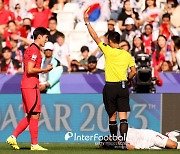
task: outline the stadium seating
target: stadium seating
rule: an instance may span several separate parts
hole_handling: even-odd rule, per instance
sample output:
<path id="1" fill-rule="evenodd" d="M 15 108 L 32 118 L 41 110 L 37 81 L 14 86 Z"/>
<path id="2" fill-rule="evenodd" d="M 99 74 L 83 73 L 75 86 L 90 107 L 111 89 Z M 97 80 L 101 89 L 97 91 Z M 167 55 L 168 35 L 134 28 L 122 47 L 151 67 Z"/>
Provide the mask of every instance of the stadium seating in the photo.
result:
<path id="1" fill-rule="evenodd" d="M 84 45 L 89 41 L 88 38 L 88 33 L 85 31 L 79 31 L 75 30 L 73 31 L 69 34 L 69 39 L 68 44 L 69 42 L 69 47 L 71 54 L 71 59 L 78 59 L 76 60 L 80 59 L 80 48 Z"/>
<path id="2" fill-rule="evenodd" d="M 78 3 L 67 3 L 64 5 L 63 12 L 72 12 L 72 13 L 76 14 L 79 9 L 79 7 Z"/>
<path id="3" fill-rule="evenodd" d="M 74 23 L 75 15 L 74 16 L 73 12 L 61 12 L 63 11 L 57 13 L 57 21 L 60 22 L 66 22 L 64 21 L 68 22 L 66 21 L 71 22 L 73 21 Z"/>

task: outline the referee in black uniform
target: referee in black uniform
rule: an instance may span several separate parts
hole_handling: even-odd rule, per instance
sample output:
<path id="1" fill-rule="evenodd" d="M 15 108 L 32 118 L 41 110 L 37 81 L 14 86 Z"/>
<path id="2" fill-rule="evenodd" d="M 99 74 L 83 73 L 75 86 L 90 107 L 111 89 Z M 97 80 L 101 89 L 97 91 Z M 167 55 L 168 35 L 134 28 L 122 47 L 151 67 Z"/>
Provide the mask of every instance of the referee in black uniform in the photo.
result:
<path id="1" fill-rule="evenodd" d="M 87 11 L 86 10 L 84 17 L 85 25 L 86 25 L 91 36 L 100 48 L 104 54 L 105 58 L 105 77 L 106 83 L 103 90 L 103 99 L 105 107 L 106 110 L 109 117 L 109 129 L 112 137 L 113 136 L 117 136 L 117 121 L 116 123 L 117 112 L 120 119 L 120 128 L 119 130 L 122 137 L 123 144 L 122 149 L 126 149 L 126 139 L 128 127 L 127 116 L 127 112 L 130 111 L 129 99 L 128 82 L 128 81 L 132 79 L 136 73 L 135 63 L 131 55 L 126 51 L 122 49 L 119 49 L 120 35 L 118 32 L 113 32 L 108 35 L 108 45 L 102 42 L 94 30 L 89 22 Z M 130 73 L 127 75 L 128 68 L 130 68 Z"/>

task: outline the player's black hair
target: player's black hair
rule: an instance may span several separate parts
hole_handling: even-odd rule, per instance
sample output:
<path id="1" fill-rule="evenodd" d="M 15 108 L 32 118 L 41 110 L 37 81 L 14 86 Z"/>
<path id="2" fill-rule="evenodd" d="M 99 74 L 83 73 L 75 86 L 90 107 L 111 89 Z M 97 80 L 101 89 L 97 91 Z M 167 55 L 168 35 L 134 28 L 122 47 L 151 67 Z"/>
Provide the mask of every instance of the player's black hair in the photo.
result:
<path id="1" fill-rule="evenodd" d="M 110 41 L 110 40 L 114 43 L 115 43 L 119 44 L 120 40 L 120 34 L 117 32 L 112 32 L 108 34 L 108 41 Z"/>
<path id="2" fill-rule="evenodd" d="M 171 17 L 172 16 L 168 13 L 164 13 L 166 14 L 163 14 L 162 19 L 165 18 L 166 18 L 170 19 Z"/>
<path id="3" fill-rule="evenodd" d="M 80 50 L 82 54 L 84 51 L 88 51 L 89 53 L 89 48 L 86 46 L 82 46 Z"/>
<path id="4" fill-rule="evenodd" d="M 39 27 L 35 29 L 33 33 L 34 40 L 37 39 L 38 35 L 43 35 L 41 36 L 45 35 L 49 35 L 50 34 L 48 30 L 46 28 L 42 27 Z"/>
<path id="5" fill-rule="evenodd" d="M 51 17 L 50 19 L 49 17 L 49 21 L 53 20 L 56 21 L 57 24 L 57 19 L 55 17 Z"/>

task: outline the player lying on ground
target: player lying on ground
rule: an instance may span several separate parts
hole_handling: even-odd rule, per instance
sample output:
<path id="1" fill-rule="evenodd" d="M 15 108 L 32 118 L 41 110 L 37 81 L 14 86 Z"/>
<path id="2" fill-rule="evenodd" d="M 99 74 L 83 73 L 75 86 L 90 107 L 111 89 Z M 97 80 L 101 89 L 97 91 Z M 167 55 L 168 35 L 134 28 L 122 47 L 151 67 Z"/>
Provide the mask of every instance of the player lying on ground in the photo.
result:
<path id="1" fill-rule="evenodd" d="M 173 149 L 180 149 L 180 142 L 177 142 L 177 136 L 180 136 L 180 131 L 173 131 L 166 133 L 166 136 L 161 134 L 161 133 L 151 130 L 147 129 L 142 129 L 128 128 L 128 130 L 126 142 L 127 149 L 131 150 L 136 149 L 160 149 L 164 148 Z M 119 147 L 115 145 L 119 145 L 117 143 L 109 144 L 109 142 L 103 142 L 103 140 L 100 144 L 100 147 L 105 148 L 110 148 L 112 149 L 114 145 L 114 148 Z"/>

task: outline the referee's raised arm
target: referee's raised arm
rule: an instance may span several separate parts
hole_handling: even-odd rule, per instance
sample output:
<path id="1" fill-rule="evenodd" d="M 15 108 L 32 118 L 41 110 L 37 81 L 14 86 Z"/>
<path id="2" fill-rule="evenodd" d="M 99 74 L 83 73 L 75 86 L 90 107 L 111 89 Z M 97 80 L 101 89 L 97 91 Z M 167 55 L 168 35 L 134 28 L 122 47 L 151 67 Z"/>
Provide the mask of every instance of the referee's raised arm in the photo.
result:
<path id="1" fill-rule="evenodd" d="M 87 17 L 89 17 L 87 13 L 88 12 L 85 12 L 84 17 L 85 25 L 86 25 L 89 32 L 89 33 L 95 42 L 98 44 L 102 41 L 101 40 L 98 36 L 97 34 L 92 27 L 89 21 L 89 18 Z"/>

